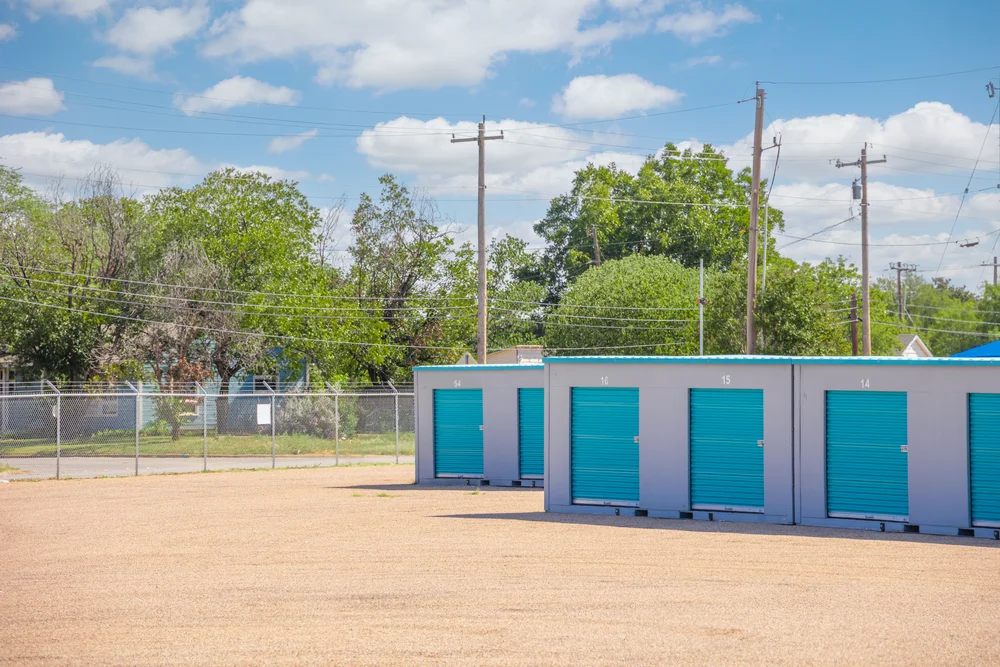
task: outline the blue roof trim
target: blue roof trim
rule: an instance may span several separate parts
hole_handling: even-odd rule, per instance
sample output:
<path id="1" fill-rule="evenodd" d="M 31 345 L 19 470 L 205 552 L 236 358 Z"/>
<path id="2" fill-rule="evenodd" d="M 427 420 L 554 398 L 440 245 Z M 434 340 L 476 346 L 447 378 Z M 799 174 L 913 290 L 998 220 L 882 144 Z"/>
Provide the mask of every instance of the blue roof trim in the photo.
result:
<path id="1" fill-rule="evenodd" d="M 485 371 L 518 370 L 543 370 L 543 363 L 533 363 L 531 364 L 488 364 L 480 365 L 476 364 L 462 365 L 447 365 L 419 366 L 412 369 L 414 372 L 421 371 Z"/>
<path id="2" fill-rule="evenodd" d="M 781 356 L 717 355 L 700 357 L 636 356 L 589 356 L 567 357 L 544 357 L 544 364 L 574 363 L 615 364 L 722 364 L 772 365 L 780 364 L 791 365 L 871 365 L 894 366 L 954 366 L 958 367 L 979 366 L 1000 366 L 1000 358 L 967 358 L 945 357 L 922 358 L 886 357 L 803 357 Z"/>

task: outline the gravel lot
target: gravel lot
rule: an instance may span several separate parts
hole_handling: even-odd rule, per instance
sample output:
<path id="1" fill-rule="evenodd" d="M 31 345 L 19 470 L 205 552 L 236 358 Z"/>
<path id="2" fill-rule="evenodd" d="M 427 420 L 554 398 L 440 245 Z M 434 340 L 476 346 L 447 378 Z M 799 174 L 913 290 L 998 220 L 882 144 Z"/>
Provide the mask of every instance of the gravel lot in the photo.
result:
<path id="1" fill-rule="evenodd" d="M 975 539 L 629 518 L 544 515 L 541 491 L 489 488 L 475 495 L 466 487 L 413 488 L 413 466 L 308 469 L 0 484 L 0 663 L 9 664 L 552 664 L 997 664 L 1000 660 L 1000 550 L 994 541 Z"/>

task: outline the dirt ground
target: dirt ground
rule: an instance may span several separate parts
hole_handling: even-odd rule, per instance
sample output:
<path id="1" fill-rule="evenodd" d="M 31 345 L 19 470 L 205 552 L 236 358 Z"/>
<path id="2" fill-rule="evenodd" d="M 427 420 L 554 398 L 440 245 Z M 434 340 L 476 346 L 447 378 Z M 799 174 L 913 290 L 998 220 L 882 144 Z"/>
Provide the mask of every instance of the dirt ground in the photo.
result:
<path id="1" fill-rule="evenodd" d="M 476 495 L 467 487 L 412 487 L 413 466 L 266 471 L 0 484 L 0 664 L 531 664 L 997 664 L 1000 660 L 1000 551 L 996 542 L 978 539 L 644 519 L 543 514 L 541 491 L 489 488 Z"/>

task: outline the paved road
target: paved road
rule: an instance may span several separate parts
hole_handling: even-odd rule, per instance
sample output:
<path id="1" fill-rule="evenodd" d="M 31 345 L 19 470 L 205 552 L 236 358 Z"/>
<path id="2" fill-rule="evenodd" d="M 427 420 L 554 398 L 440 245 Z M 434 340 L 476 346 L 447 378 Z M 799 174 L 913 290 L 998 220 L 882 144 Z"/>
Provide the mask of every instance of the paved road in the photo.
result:
<path id="1" fill-rule="evenodd" d="M 135 458 L 119 457 L 63 457 L 60 462 L 60 476 L 64 478 L 90 478 L 94 477 L 134 475 L 136 471 Z M 139 457 L 139 475 L 155 474 L 201 472 L 206 467 L 203 458 L 173 457 Z M 1 462 L 20 471 L 16 473 L 0 474 L 0 479 L 37 479 L 54 478 L 56 474 L 56 458 L 6 458 Z M 221 470 L 267 468 L 273 467 L 271 457 L 208 457 L 207 470 Z M 334 457 L 279 457 L 275 461 L 275 467 L 284 468 L 326 466 L 333 466 L 338 463 Z M 395 463 L 395 456 L 373 456 L 349 457 L 341 456 L 339 465 L 377 464 Z M 399 456 L 399 462 L 409 464 L 414 462 L 414 456 Z"/>

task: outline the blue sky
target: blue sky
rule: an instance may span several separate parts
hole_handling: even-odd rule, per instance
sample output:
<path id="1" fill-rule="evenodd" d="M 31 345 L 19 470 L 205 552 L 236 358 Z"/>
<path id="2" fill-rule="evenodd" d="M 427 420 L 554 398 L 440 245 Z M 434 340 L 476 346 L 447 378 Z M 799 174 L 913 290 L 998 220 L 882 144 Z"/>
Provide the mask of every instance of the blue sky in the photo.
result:
<path id="1" fill-rule="evenodd" d="M 772 201 L 786 212 L 786 244 L 853 215 L 849 186 L 857 171 L 831 167 L 830 159 L 855 160 L 865 140 L 890 161 L 871 169 L 872 266 L 876 276 L 892 261 L 903 260 L 972 286 L 978 283 L 1000 226 L 1000 140 L 991 118 L 998 105 L 983 88 L 1000 70 L 872 84 L 796 85 L 781 83 L 905 79 L 1000 65 L 995 45 L 1000 3 L 963 2 L 960 9 L 935 2 L 858 2 L 626 0 L 332 2 L 328 0 L 234 0 L 216 3 L 156 1 L 144 4 L 111 0 L 15 0 L 0 11 L 0 158 L 42 189 L 58 176 L 68 192 L 98 163 L 112 165 L 140 191 L 192 183 L 220 164 L 255 167 L 296 179 L 318 207 L 377 190 L 377 176 L 387 171 L 439 198 L 443 212 L 465 226 L 475 222 L 475 145 L 449 143 L 450 133 L 468 134 L 481 114 L 508 139 L 488 145 L 489 232 L 514 233 L 538 245 L 530 227 L 545 211 L 547 199 L 568 189 L 573 171 L 590 161 L 634 167 L 666 141 L 722 145 L 737 167 L 748 162 L 754 105 L 733 103 L 752 95 L 754 80 L 767 81 L 767 137 L 780 133 L 784 142 Z M 859 224 L 855 219 L 783 251 L 805 261 L 840 254 L 856 259 Z M 980 245 L 962 249 L 954 241 L 980 237 Z"/>

